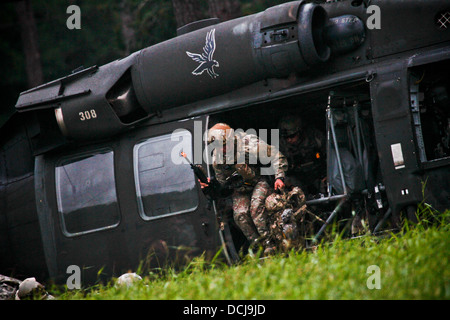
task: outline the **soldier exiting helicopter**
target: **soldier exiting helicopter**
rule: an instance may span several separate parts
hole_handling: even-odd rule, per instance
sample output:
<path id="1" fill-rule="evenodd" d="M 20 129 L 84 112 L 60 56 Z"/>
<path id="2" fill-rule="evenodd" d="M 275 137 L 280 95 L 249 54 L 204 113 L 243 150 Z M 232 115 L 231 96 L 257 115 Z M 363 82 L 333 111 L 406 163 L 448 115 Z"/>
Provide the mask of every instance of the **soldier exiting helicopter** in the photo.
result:
<path id="1" fill-rule="evenodd" d="M 232 199 L 233 203 L 233 218 L 251 245 L 262 245 L 264 249 L 264 254 L 270 254 L 276 249 L 269 237 L 269 227 L 267 221 L 267 213 L 265 207 L 265 199 L 273 191 L 268 182 L 268 176 L 262 174 L 260 161 L 252 161 L 253 158 L 258 160 L 263 151 L 271 160 L 272 173 L 275 177 L 274 190 L 284 189 L 284 178 L 288 165 L 285 157 L 273 146 L 267 144 L 255 135 L 233 130 L 228 124 L 218 123 L 211 128 L 208 133 L 208 143 L 215 143 L 219 146 L 213 149 L 212 161 L 216 179 L 222 186 L 226 185 L 237 176 L 241 179 L 241 183 L 234 184 L 231 188 L 233 189 Z M 201 182 L 202 189 L 209 185 Z"/>

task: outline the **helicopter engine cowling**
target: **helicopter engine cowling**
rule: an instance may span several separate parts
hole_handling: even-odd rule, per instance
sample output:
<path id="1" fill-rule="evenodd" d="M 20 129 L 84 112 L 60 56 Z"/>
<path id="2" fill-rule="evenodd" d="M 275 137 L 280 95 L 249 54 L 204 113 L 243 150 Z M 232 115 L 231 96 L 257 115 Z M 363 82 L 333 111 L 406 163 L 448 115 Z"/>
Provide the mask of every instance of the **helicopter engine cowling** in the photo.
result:
<path id="1" fill-rule="evenodd" d="M 305 4 L 301 1 L 295 1 L 270 8 L 261 13 L 232 20 L 197 30 L 140 51 L 137 64 L 132 67 L 132 75 L 139 103 L 150 113 L 161 108 L 170 108 L 223 94 L 244 86 L 269 78 L 282 78 L 294 73 L 302 73 L 315 64 L 327 61 L 331 52 L 324 39 L 324 31 L 328 21 L 327 13 L 322 7 L 312 4 Z"/>

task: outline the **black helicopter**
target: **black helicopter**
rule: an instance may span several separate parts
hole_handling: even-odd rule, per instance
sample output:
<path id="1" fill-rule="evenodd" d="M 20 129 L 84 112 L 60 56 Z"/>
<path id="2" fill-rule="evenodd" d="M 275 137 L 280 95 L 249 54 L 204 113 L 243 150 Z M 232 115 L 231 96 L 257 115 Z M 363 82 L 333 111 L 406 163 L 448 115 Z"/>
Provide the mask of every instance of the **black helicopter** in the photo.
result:
<path id="1" fill-rule="evenodd" d="M 68 266 L 75 265 L 83 268 L 83 282 L 96 281 L 99 269 L 109 275 L 117 275 L 135 268 L 144 260 L 151 265 L 180 260 L 205 253 L 210 257 L 220 248 L 230 264 L 239 259 L 239 251 L 244 244 L 241 233 L 203 192 L 188 162 L 173 163 L 171 153 L 181 139 L 188 158 L 199 160 L 210 177 L 215 173 L 198 151 L 207 148 L 204 139 L 195 139 L 217 122 L 227 122 L 235 128 L 276 129 L 279 117 L 288 112 L 297 112 L 326 133 L 328 138 L 327 171 L 316 174 L 329 176 L 327 194 L 307 200 L 309 206 L 333 206 L 326 217 L 330 221 L 339 215 L 343 204 L 356 204 L 375 219 L 371 231 L 381 230 L 387 219 L 398 219 L 403 213 L 413 218 L 416 206 L 424 200 L 437 210 L 448 210 L 450 201 L 449 99 L 450 91 L 450 3 L 439 0 L 348 0 L 329 2 L 300 0 L 272 7 L 260 13 L 221 23 L 216 19 L 203 20 L 180 28 L 176 37 L 102 66 L 93 66 L 21 93 L 15 106 L 16 112 L 0 129 L 0 273 L 32 276 L 66 282 Z M 316 233 L 317 239 L 327 224 Z"/>

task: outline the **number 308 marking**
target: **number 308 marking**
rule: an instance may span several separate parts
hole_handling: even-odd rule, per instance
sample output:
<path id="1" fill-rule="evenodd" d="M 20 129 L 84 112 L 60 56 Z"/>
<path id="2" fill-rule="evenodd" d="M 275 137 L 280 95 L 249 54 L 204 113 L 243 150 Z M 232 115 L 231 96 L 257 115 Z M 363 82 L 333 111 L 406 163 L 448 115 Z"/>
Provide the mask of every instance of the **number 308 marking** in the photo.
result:
<path id="1" fill-rule="evenodd" d="M 91 109 L 83 112 L 79 112 L 80 120 L 83 121 L 97 118 L 97 115 L 95 109 Z"/>

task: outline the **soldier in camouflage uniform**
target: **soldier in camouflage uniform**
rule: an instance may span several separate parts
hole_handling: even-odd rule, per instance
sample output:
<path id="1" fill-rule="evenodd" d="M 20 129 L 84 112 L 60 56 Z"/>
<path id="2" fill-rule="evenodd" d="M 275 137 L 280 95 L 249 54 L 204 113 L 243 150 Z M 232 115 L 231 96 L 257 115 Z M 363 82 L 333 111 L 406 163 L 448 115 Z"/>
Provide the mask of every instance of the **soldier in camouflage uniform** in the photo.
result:
<path id="1" fill-rule="evenodd" d="M 286 251 L 293 247 L 298 247 L 303 239 L 301 239 L 298 226 L 306 211 L 305 197 L 302 191 L 299 187 L 295 187 L 288 193 L 283 193 L 281 194 L 273 193 L 266 198 L 265 202 L 265 206 L 269 216 L 269 225 L 271 237 L 279 250 Z"/>
<path id="2" fill-rule="evenodd" d="M 222 148 L 214 148 L 212 161 L 217 181 L 222 185 L 226 185 L 231 178 L 238 176 L 242 179 L 242 183 L 234 186 L 232 195 L 233 205 L 233 218 L 251 244 L 262 243 L 267 254 L 274 249 L 273 243 L 269 240 L 269 230 L 267 222 L 267 214 L 265 208 L 265 199 L 273 191 L 268 182 L 267 176 L 261 174 L 261 164 L 258 160 L 262 149 L 271 160 L 271 165 L 275 178 L 275 190 L 284 188 L 284 177 L 288 165 L 285 157 L 273 146 L 267 144 L 255 135 L 236 131 L 226 124 L 218 123 L 211 128 L 208 133 L 208 143 L 219 142 Z"/>
<path id="3" fill-rule="evenodd" d="M 302 190 L 298 187 L 293 187 L 291 191 L 280 194 L 273 193 L 266 198 L 265 205 L 269 218 L 270 237 L 276 245 L 279 250 L 286 252 L 293 248 L 301 248 L 305 247 L 306 238 L 310 237 L 313 232 L 313 219 L 323 221 L 309 210 L 306 204 L 306 199 Z"/>
<path id="4" fill-rule="evenodd" d="M 287 158 L 289 166 L 286 176 L 286 186 L 300 186 L 303 191 L 307 194 L 315 194 L 320 192 L 325 193 L 324 186 L 321 180 L 322 177 L 318 178 L 321 172 L 326 172 L 326 139 L 324 133 L 314 127 L 302 124 L 302 120 L 298 115 L 292 114 L 283 116 L 280 120 L 279 127 L 281 136 L 280 143 L 280 150 Z"/>

